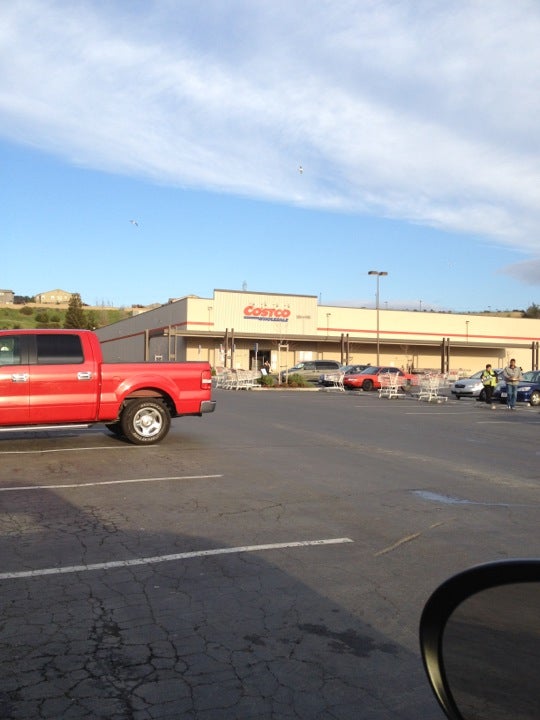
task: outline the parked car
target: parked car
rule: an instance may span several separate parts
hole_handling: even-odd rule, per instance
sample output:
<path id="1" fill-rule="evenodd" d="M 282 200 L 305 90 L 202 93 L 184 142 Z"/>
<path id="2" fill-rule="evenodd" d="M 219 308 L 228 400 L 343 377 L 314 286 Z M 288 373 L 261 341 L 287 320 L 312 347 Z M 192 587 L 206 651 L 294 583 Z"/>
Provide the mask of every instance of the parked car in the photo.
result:
<path id="1" fill-rule="evenodd" d="M 295 374 L 299 375 L 306 379 L 307 381 L 317 383 L 321 374 L 327 372 L 335 372 L 340 370 L 342 366 L 338 361 L 318 361 L 305 361 L 297 363 L 295 366 L 285 371 L 281 372 L 280 377 L 282 382 L 285 382 L 288 376 Z"/>
<path id="2" fill-rule="evenodd" d="M 523 374 L 523 380 L 518 383 L 517 397 L 517 401 L 528 403 L 532 406 L 536 406 L 540 405 L 540 371 L 528 371 Z M 502 403 L 506 403 L 507 399 L 506 383 L 502 380 L 496 387 L 493 394 L 493 400 Z"/>
<path id="3" fill-rule="evenodd" d="M 485 401 L 485 394 L 484 387 L 481 380 L 481 377 L 484 370 L 480 370 L 467 378 L 463 378 L 455 382 L 451 388 L 451 393 L 455 398 L 459 400 L 464 397 L 475 398 L 480 401 Z M 495 369 L 494 371 L 498 379 L 499 380 L 502 375 L 502 369 Z"/>
<path id="4" fill-rule="evenodd" d="M 355 374 L 359 373 L 363 370 L 369 366 L 367 365 L 344 365 L 339 370 L 321 374 L 319 378 L 319 384 L 326 386 L 331 386 L 335 384 L 336 375 L 340 373 L 344 375 Z"/>
<path id="5" fill-rule="evenodd" d="M 412 375 L 404 372 L 398 368 L 391 366 L 369 366 L 359 373 L 344 376 L 344 387 L 348 389 L 360 389 L 367 391 L 378 389 L 381 387 L 380 376 L 386 373 L 397 373 L 403 380 L 403 386 L 405 386 L 412 380 Z"/>

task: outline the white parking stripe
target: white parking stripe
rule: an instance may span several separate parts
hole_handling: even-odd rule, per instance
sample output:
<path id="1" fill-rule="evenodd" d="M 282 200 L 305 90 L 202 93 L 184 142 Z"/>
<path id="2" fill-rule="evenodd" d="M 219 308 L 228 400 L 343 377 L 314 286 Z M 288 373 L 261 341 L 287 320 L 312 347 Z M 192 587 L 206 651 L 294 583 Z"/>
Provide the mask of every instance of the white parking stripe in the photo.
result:
<path id="1" fill-rule="evenodd" d="M 310 540 L 284 543 L 267 544 L 196 551 L 120 561 L 115 561 L 103 563 L 55 568 L 45 568 L 40 570 L 0 573 L 0 580 L 27 578 L 101 570 L 105 570 L 189 559 L 197 557 L 202 557 L 231 554 L 312 546 L 349 543 L 355 542 L 349 538 L 335 538 L 331 539 Z"/>
<path id="2" fill-rule="evenodd" d="M 54 449 L 39 449 L 19 451 L 18 450 L 0 451 L 0 455 L 14 455 L 37 454 L 68 452 L 87 451 L 118 450 L 130 450 L 128 451 L 147 449 L 145 446 L 129 445 L 119 445 L 115 446 L 105 446 L 83 447 L 58 448 Z"/>
<path id="3" fill-rule="evenodd" d="M 220 474 L 214 475 L 171 476 L 169 477 L 144 478 L 101 481 L 81 483 L 72 483 L 49 485 L 13 486 L 7 487 L 0 487 L 0 492 L 9 492 L 35 490 L 72 488 L 92 487 L 96 486 L 120 484 L 137 483 L 146 483 L 163 481 L 182 480 L 220 478 L 224 476 Z"/>
<path id="4" fill-rule="evenodd" d="M 411 411 L 404 414 L 409 415 L 415 415 L 436 416 L 459 415 L 463 415 L 463 413 L 458 411 L 458 412 L 447 411 L 441 410 L 431 410 L 426 408 L 426 410 Z"/>

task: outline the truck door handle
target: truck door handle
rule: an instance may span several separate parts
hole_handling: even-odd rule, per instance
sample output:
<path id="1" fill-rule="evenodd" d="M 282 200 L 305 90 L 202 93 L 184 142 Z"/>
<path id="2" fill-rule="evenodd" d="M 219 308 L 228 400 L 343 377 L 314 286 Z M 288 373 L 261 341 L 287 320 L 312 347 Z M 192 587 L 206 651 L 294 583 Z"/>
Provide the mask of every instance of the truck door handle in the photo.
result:
<path id="1" fill-rule="evenodd" d="M 11 377 L 12 382 L 17 383 L 23 383 L 28 382 L 29 378 L 29 374 L 27 373 L 22 373 L 18 374 L 13 374 Z"/>
<path id="2" fill-rule="evenodd" d="M 92 372 L 88 371 L 84 372 L 78 372 L 77 377 L 78 380 L 88 380 L 92 379 Z"/>

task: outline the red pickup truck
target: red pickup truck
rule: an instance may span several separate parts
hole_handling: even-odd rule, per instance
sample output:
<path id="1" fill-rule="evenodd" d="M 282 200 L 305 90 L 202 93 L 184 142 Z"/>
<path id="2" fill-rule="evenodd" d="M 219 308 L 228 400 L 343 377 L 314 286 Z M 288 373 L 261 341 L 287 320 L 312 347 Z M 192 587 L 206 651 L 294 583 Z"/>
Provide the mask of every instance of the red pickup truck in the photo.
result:
<path id="1" fill-rule="evenodd" d="M 215 401 L 211 400 L 212 384 L 211 368 L 208 362 L 136 363 L 103 363 L 100 341 L 93 332 L 84 330 L 0 330 L 0 432 L 84 427 L 103 422 L 111 432 L 135 444 L 148 445 L 159 442 L 169 432 L 171 417 L 192 415 L 197 416 L 215 411 Z"/>

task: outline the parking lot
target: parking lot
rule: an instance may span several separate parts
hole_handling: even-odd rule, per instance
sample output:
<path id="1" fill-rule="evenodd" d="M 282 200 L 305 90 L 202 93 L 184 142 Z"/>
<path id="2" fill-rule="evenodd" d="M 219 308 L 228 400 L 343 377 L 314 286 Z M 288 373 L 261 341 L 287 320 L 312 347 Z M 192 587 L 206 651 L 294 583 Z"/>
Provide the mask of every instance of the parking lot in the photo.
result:
<path id="1" fill-rule="evenodd" d="M 0 714 L 3 719 L 204 720 L 285 719 L 442 720 L 424 677 L 416 633 L 423 604 L 440 581 L 471 564 L 511 557 L 539 557 L 539 409 L 522 406 L 514 414 L 469 400 L 426 403 L 408 397 L 388 401 L 371 392 L 215 391 L 218 408 L 212 416 L 176 420 L 162 445 L 143 448 L 123 443 L 100 427 L 88 431 L 0 435 L 0 579 L 2 596 Z"/>

